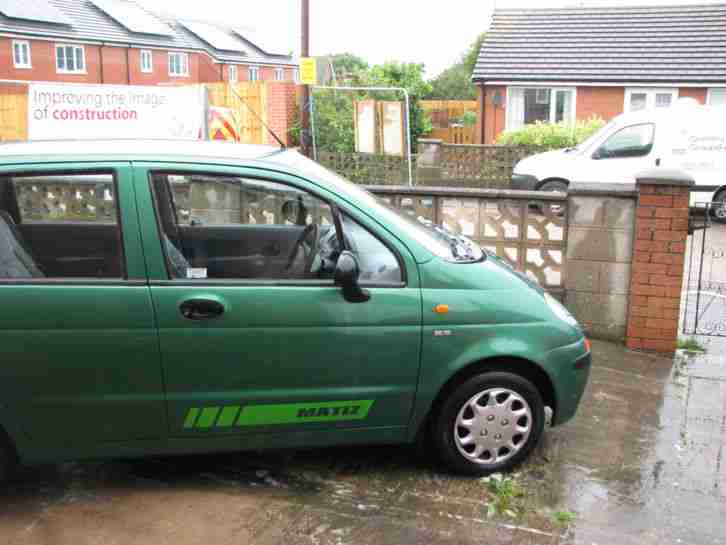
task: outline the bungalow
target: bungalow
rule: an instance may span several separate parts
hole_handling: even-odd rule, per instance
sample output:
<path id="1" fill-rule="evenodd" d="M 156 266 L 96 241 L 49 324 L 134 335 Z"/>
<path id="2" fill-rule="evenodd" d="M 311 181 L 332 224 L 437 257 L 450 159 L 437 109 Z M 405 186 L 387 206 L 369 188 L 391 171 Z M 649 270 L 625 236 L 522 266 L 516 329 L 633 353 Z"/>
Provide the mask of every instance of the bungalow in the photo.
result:
<path id="1" fill-rule="evenodd" d="M 572 123 L 596 115 L 608 120 L 622 113 L 648 108 L 668 107 L 681 97 L 690 97 L 704 104 L 726 104 L 726 4 L 698 5 L 547 9 L 496 9 L 473 74 L 473 80 L 478 88 L 478 120 L 475 138 L 476 143 L 493 143 L 501 132 L 539 121 Z"/>

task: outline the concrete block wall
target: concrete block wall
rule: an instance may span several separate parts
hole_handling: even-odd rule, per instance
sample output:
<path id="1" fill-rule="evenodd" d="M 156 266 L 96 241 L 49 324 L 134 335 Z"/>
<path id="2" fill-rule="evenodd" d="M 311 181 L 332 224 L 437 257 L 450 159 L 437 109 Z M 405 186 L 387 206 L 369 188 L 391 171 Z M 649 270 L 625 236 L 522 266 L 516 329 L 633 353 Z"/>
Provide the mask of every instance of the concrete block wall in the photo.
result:
<path id="1" fill-rule="evenodd" d="M 637 193 L 634 185 L 623 184 L 603 185 L 572 184 L 568 197 L 569 219 L 567 241 L 567 260 L 565 280 L 565 304 L 593 337 L 623 342 L 627 331 L 635 224 Z"/>

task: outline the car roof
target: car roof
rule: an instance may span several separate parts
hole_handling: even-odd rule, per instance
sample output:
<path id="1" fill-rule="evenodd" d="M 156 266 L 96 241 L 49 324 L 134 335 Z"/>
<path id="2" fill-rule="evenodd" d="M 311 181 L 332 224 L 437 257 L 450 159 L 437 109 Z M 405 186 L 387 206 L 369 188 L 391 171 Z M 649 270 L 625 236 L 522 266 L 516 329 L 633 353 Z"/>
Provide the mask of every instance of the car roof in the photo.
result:
<path id="1" fill-rule="evenodd" d="M 247 161 L 264 159 L 280 152 L 281 148 L 273 146 L 243 144 L 221 141 L 123 139 L 110 139 L 108 140 L 69 140 L 10 142 L 0 143 L 0 164 L 4 162 L 13 162 L 14 158 L 41 162 L 49 159 L 66 161 L 81 160 L 109 160 L 122 157 L 126 160 L 144 160 L 166 158 L 182 158 L 187 162 L 196 158 L 205 160 L 214 159 L 229 161 Z"/>

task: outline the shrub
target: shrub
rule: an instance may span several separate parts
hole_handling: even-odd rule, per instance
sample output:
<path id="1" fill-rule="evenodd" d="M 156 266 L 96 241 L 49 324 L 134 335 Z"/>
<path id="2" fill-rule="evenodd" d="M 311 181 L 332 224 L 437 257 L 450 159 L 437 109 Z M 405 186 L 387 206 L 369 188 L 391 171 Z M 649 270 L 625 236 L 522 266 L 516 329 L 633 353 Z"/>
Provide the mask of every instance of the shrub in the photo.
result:
<path id="1" fill-rule="evenodd" d="M 503 132 L 497 139 L 497 144 L 530 146 L 551 149 L 563 148 L 576 146 L 605 125 L 605 121 L 601 118 L 593 116 L 587 120 L 577 122 L 574 126 L 561 123 L 554 124 L 538 122 L 527 125 L 515 131 Z"/>

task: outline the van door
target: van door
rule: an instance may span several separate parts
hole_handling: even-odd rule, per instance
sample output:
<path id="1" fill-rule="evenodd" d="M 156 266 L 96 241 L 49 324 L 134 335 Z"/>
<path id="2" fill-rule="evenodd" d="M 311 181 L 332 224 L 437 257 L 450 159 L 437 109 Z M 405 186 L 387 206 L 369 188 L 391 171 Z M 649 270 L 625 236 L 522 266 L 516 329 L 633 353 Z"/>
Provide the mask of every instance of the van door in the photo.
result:
<path id="1" fill-rule="evenodd" d="M 419 367 L 421 335 L 421 302 L 414 261 L 404 248 L 378 238 L 373 229 L 351 216 L 345 216 L 346 236 L 361 262 L 361 278 L 372 296 L 366 303 L 347 302 L 332 277 L 340 246 L 340 234 L 329 194 L 298 178 L 254 170 L 206 166 L 137 164 L 139 205 L 144 224 L 143 237 L 159 331 L 168 404 L 170 434 L 177 437 L 376 428 L 403 435 L 411 413 Z"/>
<path id="2" fill-rule="evenodd" d="M 608 183 L 635 183 L 635 176 L 644 169 L 656 167 L 656 159 L 654 151 L 656 133 L 654 123 L 641 123 L 627 126 L 615 132 L 599 145 L 591 155 L 592 163 L 588 179 L 599 182 Z"/>
<path id="3" fill-rule="evenodd" d="M 0 167 L 0 298 L 4 310 L 0 315 L 0 344 L 3 356 L 0 401 L 16 415 L 41 456 L 53 457 L 55 448 L 161 437 L 166 431 L 158 342 L 142 255 L 131 169 L 128 163 L 77 164 L 31 165 L 20 167 Z"/>

